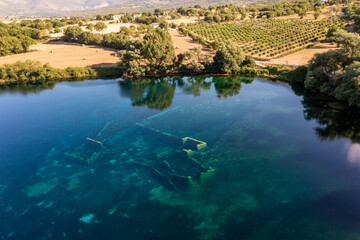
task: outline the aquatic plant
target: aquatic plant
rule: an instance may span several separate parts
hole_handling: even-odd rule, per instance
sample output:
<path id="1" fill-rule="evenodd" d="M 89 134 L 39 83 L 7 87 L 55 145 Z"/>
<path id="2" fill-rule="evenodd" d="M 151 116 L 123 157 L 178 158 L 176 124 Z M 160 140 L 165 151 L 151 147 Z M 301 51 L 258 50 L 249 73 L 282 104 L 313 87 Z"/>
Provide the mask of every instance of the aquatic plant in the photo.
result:
<path id="1" fill-rule="evenodd" d="M 86 223 L 90 223 L 94 217 L 95 215 L 93 213 L 89 213 L 91 214 L 84 215 L 80 218 L 79 219 L 80 221 Z"/>
<path id="2" fill-rule="evenodd" d="M 57 185 L 56 183 L 50 182 L 39 182 L 34 185 L 26 187 L 24 190 L 27 196 L 32 197 L 37 197 L 41 195 L 44 195 L 48 193 L 54 189 Z"/>

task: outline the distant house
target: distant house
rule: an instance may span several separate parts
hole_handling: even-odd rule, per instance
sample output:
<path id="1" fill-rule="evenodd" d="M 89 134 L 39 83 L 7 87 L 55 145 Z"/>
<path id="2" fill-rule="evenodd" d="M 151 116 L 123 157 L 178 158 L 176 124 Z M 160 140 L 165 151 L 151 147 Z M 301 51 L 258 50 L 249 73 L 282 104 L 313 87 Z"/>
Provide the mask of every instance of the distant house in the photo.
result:
<path id="1" fill-rule="evenodd" d="M 159 27 L 160 24 L 158 23 L 153 23 L 151 24 L 155 29 Z"/>
<path id="2" fill-rule="evenodd" d="M 110 20 L 116 21 L 120 21 L 121 19 L 124 15 L 122 14 L 117 14 L 119 15 L 114 15 L 110 17 Z"/>
<path id="3" fill-rule="evenodd" d="M 140 14 L 134 14 L 133 17 L 134 19 L 142 16 L 141 12 Z"/>

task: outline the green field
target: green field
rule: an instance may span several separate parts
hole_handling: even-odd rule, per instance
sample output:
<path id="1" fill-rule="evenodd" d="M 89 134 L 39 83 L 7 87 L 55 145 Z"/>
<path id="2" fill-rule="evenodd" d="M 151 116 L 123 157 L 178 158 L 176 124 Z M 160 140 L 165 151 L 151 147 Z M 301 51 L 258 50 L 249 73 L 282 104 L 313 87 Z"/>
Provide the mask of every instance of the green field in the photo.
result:
<path id="1" fill-rule="evenodd" d="M 201 37 L 208 42 L 217 41 L 220 43 L 230 39 L 242 46 L 244 53 L 253 57 L 263 59 L 270 59 L 282 56 L 304 48 L 317 42 L 325 38 L 327 32 L 330 27 L 336 25 L 338 26 L 345 25 L 345 21 L 329 18 L 321 21 L 295 20 L 288 20 L 266 19 L 240 22 L 236 23 L 218 24 L 204 22 L 200 22 L 195 24 L 190 24 L 186 27 L 193 36 Z"/>

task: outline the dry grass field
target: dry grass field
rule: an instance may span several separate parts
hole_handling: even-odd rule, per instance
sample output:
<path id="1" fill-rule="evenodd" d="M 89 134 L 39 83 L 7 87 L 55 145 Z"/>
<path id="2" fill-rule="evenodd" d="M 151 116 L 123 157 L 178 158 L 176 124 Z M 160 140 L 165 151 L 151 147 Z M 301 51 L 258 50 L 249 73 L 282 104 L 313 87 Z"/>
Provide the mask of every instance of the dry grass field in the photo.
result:
<path id="1" fill-rule="evenodd" d="M 119 60 L 118 57 L 113 55 L 117 50 L 110 49 L 94 46 L 83 46 L 78 44 L 74 44 L 61 42 L 51 42 L 49 43 L 44 43 L 38 44 L 33 46 L 32 49 L 37 51 L 32 52 L 2 57 L 0 57 L 0 65 L 14 63 L 18 61 L 23 61 L 28 60 L 39 61 L 44 64 L 48 63 L 52 66 L 57 68 L 78 67 L 88 67 L 92 66 L 111 67 L 116 66 L 116 64 Z M 88 60 L 84 60 L 85 57 Z"/>
<path id="2" fill-rule="evenodd" d="M 280 58 L 270 60 L 272 61 L 270 62 L 278 62 L 296 64 L 302 64 L 300 65 L 306 64 L 313 58 L 316 53 L 322 53 L 332 49 L 338 49 L 336 45 L 334 45 L 327 43 L 321 43 L 309 48 L 305 49 L 288 55 Z"/>
<path id="3" fill-rule="evenodd" d="M 175 53 L 178 54 L 183 53 L 190 49 L 190 48 L 201 47 L 204 52 L 212 54 L 215 54 L 215 51 L 209 48 L 194 41 L 188 36 L 184 36 L 182 35 L 177 31 L 173 29 L 171 29 L 170 32 L 174 45 L 175 49 Z"/>

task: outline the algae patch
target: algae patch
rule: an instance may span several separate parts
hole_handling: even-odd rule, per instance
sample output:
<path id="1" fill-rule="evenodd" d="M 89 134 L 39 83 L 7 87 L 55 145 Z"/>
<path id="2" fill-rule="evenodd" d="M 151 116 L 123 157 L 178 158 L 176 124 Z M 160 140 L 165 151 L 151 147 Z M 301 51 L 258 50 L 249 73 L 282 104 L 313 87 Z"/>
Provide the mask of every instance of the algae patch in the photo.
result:
<path id="1" fill-rule="evenodd" d="M 56 183 L 44 182 L 40 182 L 34 185 L 30 186 L 29 186 L 24 189 L 24 191 L 28 197 L 37 197 L 41 195 L 44 195 L 48 193 L 54 189 L 57 185 Z"/>
<path id="2" fill-rule="evenodd" d="M 86 223 L 90 223 L 94 217 L 95 215 L 91 213 L 92 214 L 89 214 L 85 215 L 78 219 L 81 220 L 79 221 Z"/>

